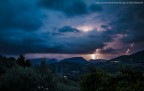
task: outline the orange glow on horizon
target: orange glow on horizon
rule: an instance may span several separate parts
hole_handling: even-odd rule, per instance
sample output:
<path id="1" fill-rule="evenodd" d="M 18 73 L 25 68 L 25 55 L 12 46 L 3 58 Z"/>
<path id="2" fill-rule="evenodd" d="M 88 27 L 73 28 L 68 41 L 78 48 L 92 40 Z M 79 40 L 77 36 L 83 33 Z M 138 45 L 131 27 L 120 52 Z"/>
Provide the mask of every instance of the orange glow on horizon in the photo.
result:
<path id="1" fill-rule="evenodd" d="M 91 59 L 95 60 L 96 58 L 95 54 L 91 54 Z"/>

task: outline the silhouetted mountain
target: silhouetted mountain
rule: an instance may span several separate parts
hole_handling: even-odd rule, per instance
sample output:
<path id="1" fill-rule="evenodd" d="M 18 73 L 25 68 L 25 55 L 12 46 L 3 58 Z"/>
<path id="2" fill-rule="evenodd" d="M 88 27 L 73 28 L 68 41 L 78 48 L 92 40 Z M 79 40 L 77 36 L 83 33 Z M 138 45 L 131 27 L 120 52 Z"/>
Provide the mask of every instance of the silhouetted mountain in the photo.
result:
<path id="1" fill-rule="evenodd" d="M 101 69 L 102 69 L 109 72 L 116 72 L 120 70 L 121 69 L 123 68 L 121 67 L 129 67 L 135 70 L 138 70 L 144 72 L 143 68 L 144 70 L 144 51 L 140 51 L 140 52 L 135 53 L 131 55 L 125 55 L 114 58 L 105 62 L 100 62 L 94 65 L 98 68 Z"/>
<path id="2" fill-rule="evenodd" d="M 81 57 L 75 57 L 71 58 L 67 58 L 60 61 L 58 62 L 69 62 L 76 63 L 85 64 L 90 63 L 88 61 Z"/>
<path id="3" fill-rule="evenodd" d="M 49 67 L 53 72 L 58 73 L 70 75 L 78 75 L 82 74 L 87 71 L 87 68 L 92 65 L 96 67 L 97 69 L 101 69 L 108 72 L 118 72 L 121 68 L 126 66 L 131 67 L 134 69 L 140 70 L 140 71 L 144 72 L 144 51 L 140 51 L 142 52 L 138 52 L 131 55 L 125 55 L 114 58 L 110 60 L 105 60 L 101 59 L 95 60 L 90 60 L 88 61 L 81 57 L 79 57 L 67 58 L 60 61 L 58 61 L 54 59 L 55 60 L 46 59 L 46 63 L 50 64 L 49 65 Z M 41 60 L 45 60 L 43 59 L 36 59 L 32 61 L 32 63 L 36 63 L 39 64 Z"/>
<path id="4" fill-rule="evenodd" d="M 130 56 L 131 58 L 136 59 L 143 60 L 144 62 L 144 50 L 139 52 L 138 52 L 131 55 Z"/>
<path id="5" fill-rule="evenodd" d="M 45 60 L 47 64 L 50 64 L 58 62 L 58 60 L 53 58 L 54 59 L 44 58 L 38 58 L 36 59 L 30 59 L 30 62 L 34 65 L 42 63 L 40 62 L 44 60 Z"/>
<path id="6" fill-rule="evenodd" d="M 117 57 L 110 60 L 108 61 L 127 61 L 125 60 L 129 59 L 129 55 L 124 55 Z"/>
<path id="7" fill-rule="evenodd" d="M 144 64 L 144 51 L 142 51 L 129 55 L 125 55 L 114 58 L 109 61 L 122 62 L 143 62 Z"/>
<path id="8" fill-rule="evenodd" d="M 89 61 L 89 62 L 95 64 L 101 62 L 106 62 L 108 60 L 102 59 L 94 59 L 96 60 L 92 59 L 90 60 Z"/>
<path id="9" fill-rule="evenodd" d="M 49 67 L 53 72 L 63 74 L 71 76 L 69 77 L 78 75 L 81 76 L 79 75 L 85 72 L 85 66 L 86 68 L 89 63 L 88 61 L 81 57 L 74 57 L 72 58 L 67 58 L 60 61 L 56 63 L 50 64 Z"/>

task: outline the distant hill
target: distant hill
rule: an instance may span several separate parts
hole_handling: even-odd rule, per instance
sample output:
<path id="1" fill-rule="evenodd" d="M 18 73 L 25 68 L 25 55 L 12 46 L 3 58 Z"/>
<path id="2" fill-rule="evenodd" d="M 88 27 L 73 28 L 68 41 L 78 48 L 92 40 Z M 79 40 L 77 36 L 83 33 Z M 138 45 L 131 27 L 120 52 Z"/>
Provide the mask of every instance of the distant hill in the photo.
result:
<path id="1" fill-rule="evenodd" d="M 108 61 L 115 61 L 119 62 L 117 61 L 122 62 L 143 62 L 144 64 L 144 50 L 130 55 L 125 55 L 114 58 Z"/>
<path id="2" fill-rule="evenodd" d="M 81 57 L 74 57 L 70 58 L 67 58 L 60 61 L 58 62 L 67 62 L 76 63 L 85 64 L 90 63 L 88 61 Z"/>
<path id="3" fill-rule="evenodd" d="M 67 74 L 67 73 L 69 74 L 75 72 L 79 72 L 80 74 L 86 72 L 88 67 L 92 65 L 96 67 L 98 69 L 105 70 L 103 71 L 114 73 L 120 71 L 123 67 L 127 67 L 127 68 L 129 67 L 135 70 L 140 70 L 138 71 L 144 72 L 144 51 L 140 51 L 142 52 L 138 52 L 131 55 L 124 55 L 114 58 L 110 60 L 105 60 L 101 59 L 95 60 L 90 60 L 88 61 L 81 57 L 77 57 L 69 58 L 64 59 L 56 63 L 52 64 L 49 65 L 52 70 L 53 68 L 53 71 L 58 72 L 64 73 Z"/>
<path id="4" fill-rule="evenodd" d="M 36 59 L 30 59 L 30 62 L 34 65 L 36 65 L 41 63 L 41 61 L 45 60 L 47 64 L 57 63 L 58 61 L 59 60 L 52 58 L 54 59 L 44 58 L 46 59 L 42 58 L 38 58 Z"/>
<path id="5" fill-rule="evenodd" d="M 58 73 L 70 75 L 70 74 L 77 75 L 82 74 L 85 70 L 85 66 L 86 68 L 89 63 L 88 61 L 81 57 L 71 57 L 73 58 L 68 58 L 58 61 L 60 62 L 54 63 L 49 65 L 49 67 L 53 72 Z"/>
<path id="6" fill-rule="evenodd" d="M 125 61 L 130 58 L 129 57 L 128 55 L 127 55 L 123 55 L 109 60 L 110 61 Z"/>
<path id="7" fill-rule="evenodd" d="M 131 55 L 124 55 L 114 58 L 110 60 L 105 60 L 101 59 L 95 60 L 90 60 L 88 61 L 81 57 L 76 57 L 68 58 L 58 61 L 55 59 L 45 59 L 47 64 L 49 64 L 49 67 L 53 72 L 58 73 L 70 75 L 71 74 L 76 75 L 81 74 L 86 72 L 88 67 L 92 65 L 96 67 L 98 69 L 105 70 L 103 71 L 109 72 L 113 72 L 111 73 L 117 72 L 123 68 L 124 67 L 132 67 L 132 69 L 140 70 L 140 71 L 144 72 L 144 51 L 140 51 L 140 52 L 135 53 Z M 35 59 L 30 61 L 34 64 L 38 64 L 42 61 L 40 60 L 45 60 L 43 59 Z"/>
<path id="8" fill-rule="evenodd" d="M 110 72 L 117 72 L 124 67 L 125 69 L 125 67 L 129 68 L 130 66 L 131 69 L 138 70 L 142 72 L 144 72 L 144 51 L 142 51 L 129 55 L 123 55 L 112 59 L 102 63 L 103 62 L 100 62 L 96 64 L 95 65 L 96 68 L 104 70 Z"/>
<path id="9" fill-rule="evenodd" d="M 89 59 L 89 62 L 95 64 L 101 62 L 106 62 L 108 60 L 102 59 L 94 59 L 96 60 L 91 59 L 90 61 Z"/>
<path id="10" fill-rule="evenodd" d="M 134 59 L 144 60 L 144 50 L 139 52 L 138 52 L 131 55 L 129 56 Z"/>

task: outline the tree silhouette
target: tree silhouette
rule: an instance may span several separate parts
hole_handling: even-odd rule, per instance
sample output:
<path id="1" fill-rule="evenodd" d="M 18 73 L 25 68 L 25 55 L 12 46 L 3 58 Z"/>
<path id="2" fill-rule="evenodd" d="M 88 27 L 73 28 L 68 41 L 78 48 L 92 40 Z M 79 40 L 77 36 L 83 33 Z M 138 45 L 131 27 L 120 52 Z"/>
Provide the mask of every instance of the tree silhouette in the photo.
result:
<path id="1" fill-rule="evenodd" d="M 17 64 L 23 67 L 30 67 L 31 65 L 30 61 L 29 60 L 25 60 L 25 57 L 22 55 L 20 55 L 17 60 Z"/>

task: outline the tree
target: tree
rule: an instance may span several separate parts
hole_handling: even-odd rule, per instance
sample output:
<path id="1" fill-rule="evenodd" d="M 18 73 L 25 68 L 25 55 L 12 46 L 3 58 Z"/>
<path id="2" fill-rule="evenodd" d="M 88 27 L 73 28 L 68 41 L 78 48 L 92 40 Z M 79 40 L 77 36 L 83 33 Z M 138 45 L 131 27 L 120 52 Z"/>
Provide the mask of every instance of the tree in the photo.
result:
<path id="1" fill-rule="evenodd" d="M 8 58 L 1 56 L 0 57 L 0 75 L 5 73 L 11 68 L 15 65 L 15 60 L 16 62 L 15 58 L 12 57 Z"/>
<path id="2" fill-rule="evenodd" d="M 83 76 L 80 83 L 81 91 L 96 91 L 102 84 L 103 79 L 104 81 L 103 76 L 104 78 L 104 73 L 95 69 L 92 65 L 90 68 L 89 66 L 89 71 L 91 72 Z"/>
<path id="3" fill-rule="evenodd" d="M 28 60 L 26 60 L 25 65 L 26 67 L 30 67 L 31 66 L 31 62 Z"/>
<path id="4" fill-rule="evenodd" d="M 41 61 L 40 66 L 39 64 L 36 68 L 36 72 L 39 76 L 40 78 L 39 82 L 39 86 L 41 89 L 46 88 L 50 89 L 48 90 L 51 91 L 55 91 L 55 88 L 56 84 L 55 79 L 56 79 L 54 74 L 50 71 L 48 65 L 46 63 L 45 58 Z"/>
<path id="5" fill-rule="evenodd" d="M 140 73 L 142 72 L 127 69 L 126 70 L 122 70 L 120 73 L 114 74 L 107 74 L 96 70 L 96 71 L 95 73 L 92 69 L 91 73 L 87 74 L 82 77 L 80 85 L 81 89 L 81 91 L 143 91 L 144 87 L 144 78 L 143 73 Z"/>
<path id="6" fill-rule="evenodd" d="M 17 62 L 16 60 L 17 64 L 23 67 L 30 67 L 31 65 L 30 61 L 29 60 L 25 60 L 25 57 L 22 55 L 20 55 L 17 60 Z"/>
<path id="7" fill-rule="evenodd" d="M 18 67 L 15 67 L 6 72 L 6 74 L 3 74 L 2 80 L 0 77 L 0 91 L 55 91 L 56 87 L 55 87 L 57 83 L 55 79 L 56 79 L 54 75 L 51 73 L 50 72 L 47 68 L 43 68 L 40 70 L 33 67 L 25 67 L 25 68 L 20 66 L 16 66 Z M 43 67 L 41 66 L 42 67 L 37 67 L 39 68 Z"/>

